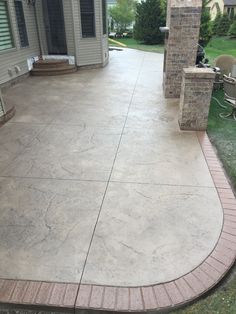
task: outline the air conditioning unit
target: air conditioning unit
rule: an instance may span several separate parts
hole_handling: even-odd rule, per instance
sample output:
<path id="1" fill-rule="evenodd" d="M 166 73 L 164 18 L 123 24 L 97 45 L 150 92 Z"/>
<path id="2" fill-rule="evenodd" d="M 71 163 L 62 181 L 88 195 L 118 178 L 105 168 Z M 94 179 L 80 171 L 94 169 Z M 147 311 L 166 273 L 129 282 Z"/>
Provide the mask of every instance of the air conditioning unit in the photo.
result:
<path id="1" fill-rule="evenodd" d="M 0 117 L 2 117 L 5 113 L 5 111 L 3 99 L 1 92 L 1 89 L 0 91 Z"/>

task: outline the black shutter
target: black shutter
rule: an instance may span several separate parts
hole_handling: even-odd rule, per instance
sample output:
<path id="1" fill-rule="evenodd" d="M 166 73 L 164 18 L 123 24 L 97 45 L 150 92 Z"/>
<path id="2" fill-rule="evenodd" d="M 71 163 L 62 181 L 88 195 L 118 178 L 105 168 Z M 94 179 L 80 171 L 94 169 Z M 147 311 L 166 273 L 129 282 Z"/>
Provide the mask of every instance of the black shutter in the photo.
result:
<path id="1" fill-rule="evenodd" d="M 0 0 L 0 51 L 3 50 L 9 49 L 13 47 L 13 41 L 10 23 L 9 18 L 7 3 L 6 1 L 2 0 Z"/>
<path id="2" fill-rule="evenodd" d="M 80 0 L 81 19 L 82 31 L 82 36 L 85 37 L 95 37 L 95 25 L 94 6 L 94 0 Z"/>
<path id="3" fill-rule="evenodd" d="M 107 5 L 106 0 L 102 0 L 102 9 L 103 25 L 103 33 L 104 35 L 107 34 Z"/>
<path id="4" fill-rule="evenodd" d="M 29 45 L 28 38 L 25 21 L 23 8 L 22 1 L 16 0 L 15 1 L 15 9 L 17 22 L 19 34 L 20 43 L 21 47 L 26 47 Z"/>

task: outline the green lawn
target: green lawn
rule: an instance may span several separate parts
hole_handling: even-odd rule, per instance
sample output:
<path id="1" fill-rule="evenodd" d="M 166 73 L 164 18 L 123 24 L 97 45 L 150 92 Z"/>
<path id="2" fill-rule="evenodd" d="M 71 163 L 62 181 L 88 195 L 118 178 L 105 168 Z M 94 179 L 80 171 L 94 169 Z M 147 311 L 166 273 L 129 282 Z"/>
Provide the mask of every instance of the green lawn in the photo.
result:
<path id="1" fill-rule="evenodd" d="M 217 56 L 224 54 L 232 55 L 232 56 L 236 57 L 236 39 L 231 39 L 228 37 L 213 37 L 205 49 L 207 58 L 209 59 L 212 64 L 214 60 Z"/>
<path id="2" fill-rule="evenodd" d="M 213 293 L 207 297 L 186 308 L 185 309 L 171 312 L 173 314 L 235 314 L 236 312 L 236 280 L 234 280 L 226 287 L 220 290 L 218 290 Z"/>
<path id="3" fill-rule="evenodd" d="M 136 39 L 130 38 L 119 38 L 121 39 L 114 38 L 114 40 L 119 41 L 119 42 L 124 44 L 127 45 L 128 48 L 136 49 L 144 51 L 154 52 L 159 53 L 163 53 L 164 51 L 164 45 L 146 45 L 135 40 Z M 110 44 L 110 46 L 117 46 L 119 45 L 115 45 L 112 41 Z"/>
<path id="4" fill-rule="evenodd" d="M 216 102 L 212 101 L 209 117 L 208 128 L 208 133 L 212 142 L 217 149 L 220 158 L 223 163 L 227 173 L 230 178 L 236 191 L 236 122 L 232 120 L 230 121 L 223 119 L 219 117 L 219 113 L 226 111 L 218 106 Z M 223 100 L 223 91 L 214 92 L 214 96 L 218 99 Z M 231 109 L 230 105 L 228 111 Z"/>
<path id="5" fill-rule="evenodd" d="M 231 39 L 228 37 L 213 37 L 206 48 L 206 55 L 212 64 L 213 63 L 215 58 L 220 55 L 224 54 L 228 54 L 236 57 L 236 39 Z M 135 40 L 136 39 L 130 38 L 123 38 L 119 39 L 114 39 L 124 44 L 129 48 L 131 48 L 140 50 L 153 52 L 162 53 L 164 52 L 164 45 L 146 45 Z M 117 46 L 113 43 L 110 43 L 111 46 Z"/>
<path id="6" fill-rule="evenodd" d="M 236 187 L 236 122 L 225 120 L 219 117 L 219 113 L 225 112 L 225 109 L 219 107 L 215 101 L 212 101 L 210 109 L 208 128 L 207 132 L 212 142 L 216 148 L 219 156 L 234 187 Z M 226 285 L 225 284 L 223 289 L 218 288 L 216 291 L 207 297 L 182 310 L 171 312 L 174 314 L 236 314 L 236 277 L 231 282 Z M 213 93 L 216 98 L 223 100 L 223 91 L 218 91 Z M 227 112 L 232 108 L 229 105 Z"/>

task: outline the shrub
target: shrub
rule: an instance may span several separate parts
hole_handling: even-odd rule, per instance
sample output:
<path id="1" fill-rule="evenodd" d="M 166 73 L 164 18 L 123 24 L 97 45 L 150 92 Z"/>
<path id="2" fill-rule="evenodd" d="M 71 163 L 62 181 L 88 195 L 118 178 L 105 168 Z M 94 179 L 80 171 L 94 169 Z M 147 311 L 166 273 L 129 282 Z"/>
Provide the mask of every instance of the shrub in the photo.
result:
<path id="1" fill-rule="evenodd" d="M 208 45 L 207 44 L 210 40 L 212 36 L 212 29 L 210 12 L 209 8 L 207 6 L 207 0 L 203 0 L 202 11 L 201 17 L 200 36 L 200 44 L 204 46 Z"/>
<path id="2" fill-rule="evenodd" d="M 142 0 L 141 3 L 137 4 L 135 23 L 134 32 L 134 37 L 138 40 L 143 42 L 146 44 L 156 44 L 164 42 L 164 34 L 161 33 L 159 29 L 160 26 L 165 26 L 166 21 L 165 10 L 165 5 L 163 5 L 163 0 L 145 0 L 147 1 Z"/>
<path id="3" fill-rule="evenodd" d="M 227 35 L 229 30 L 230 26 L 231 23 L 229 18 L 227 14 L 224 14 L 219 21 L 219 23 L 217 29 L 217 35 L 222 36 L 223 36 Z"/>
<path id="4" fill-rule="evenodd" d="M 222 16 L 221 12 L 218 12 L 212 24 L 212 32 L 215 36 L 217 33 L 218 27 L 220 20 L 222 17 Z"/>
<path id="5" fill-rule="evenodd" d="M 230 27 L 229 32 L 230 33 L 228 33 L 230 37 L 235 38 L 236 38 L 236 19 L 234 19 L 233 22 Z"/>

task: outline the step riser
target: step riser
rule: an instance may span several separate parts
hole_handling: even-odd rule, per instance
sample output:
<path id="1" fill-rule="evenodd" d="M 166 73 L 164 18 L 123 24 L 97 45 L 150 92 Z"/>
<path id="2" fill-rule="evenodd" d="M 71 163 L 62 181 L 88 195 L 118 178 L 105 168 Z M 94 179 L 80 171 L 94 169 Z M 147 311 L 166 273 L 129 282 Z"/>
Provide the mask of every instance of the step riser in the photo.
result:
<path id="1" fill-rule="evenodd" d="M 67 74 L 74 73 L 78 70 L 76 68 L 72 68 L 74 69 L 70 69 L 61 71 L 56 71 L 54 70 L 46 72 L 47 71 L 42 71 L 42 72 L 40 71 L 36 72 L 32 71 L 31 74 L 31 75 L 36 76 L 57 76 Z"/>
<path id="2" fill-rule="evenodd" d="M 67 62 L 55 63 L 56 64 L 52 63 L 34 63 L 33 67 L 38 69 L 43 68 L 43 69 L 48 68 L 53 68 L 53 69 L 57 68 L 61 68 L 66 66 L 70 64 L 69 63 L 67 60 Z"/>

